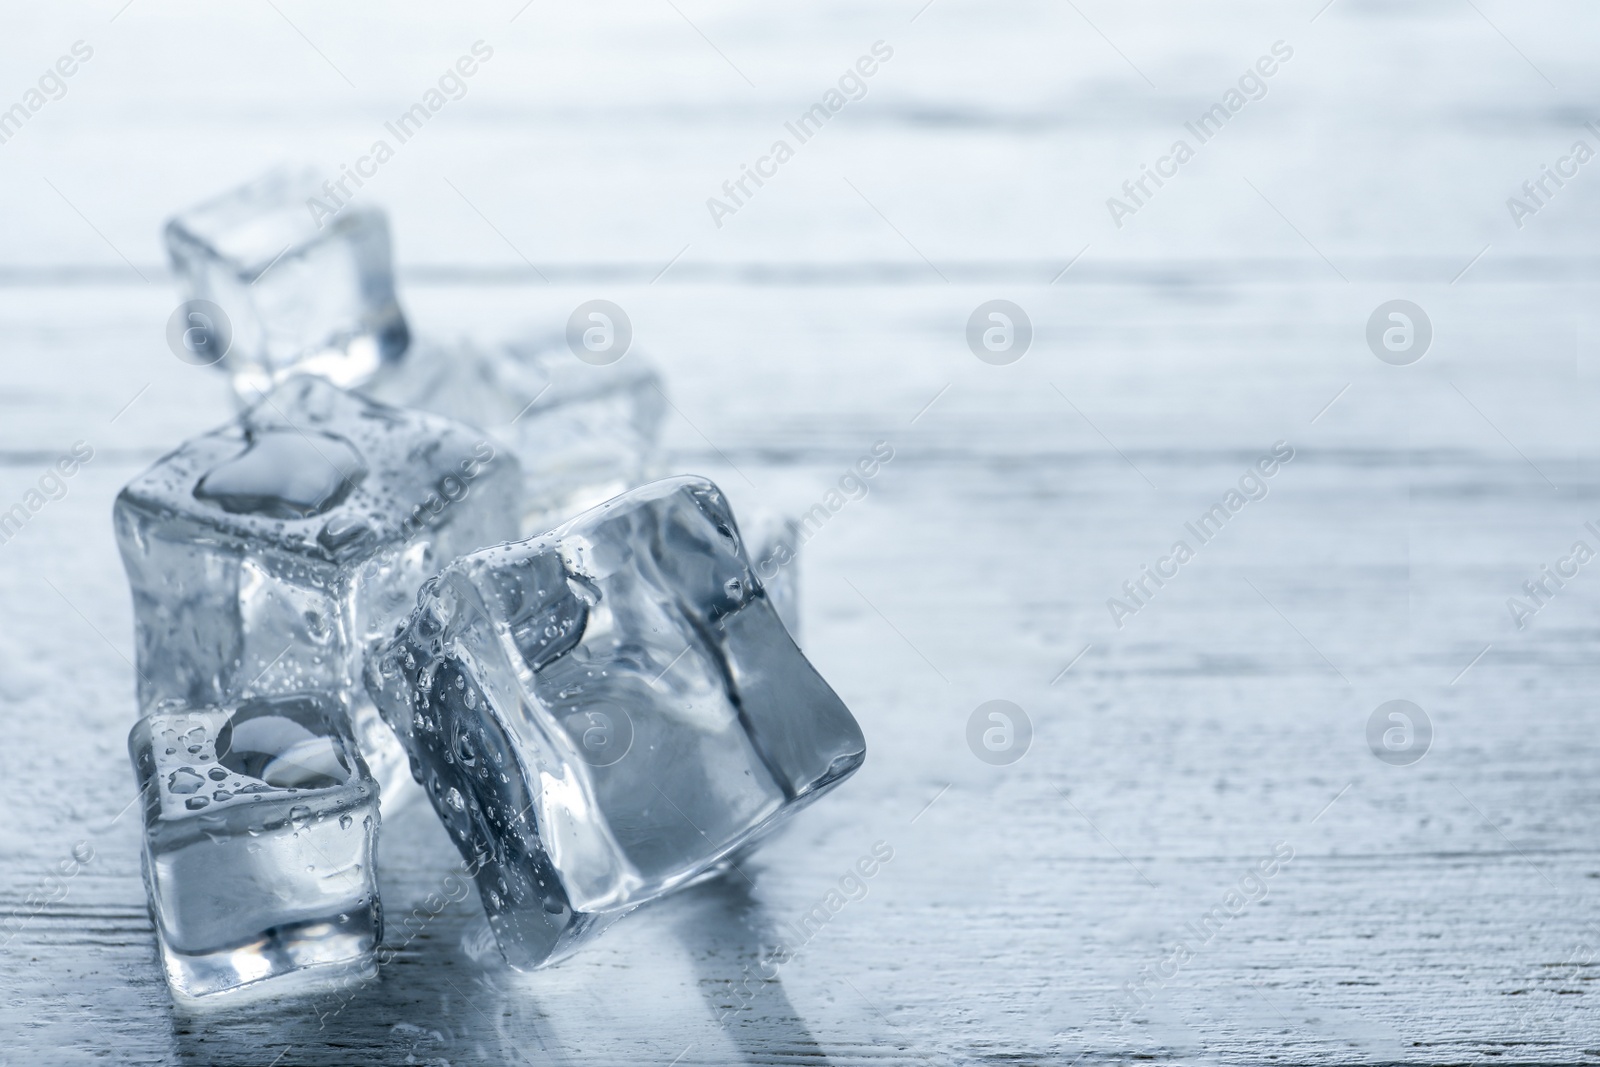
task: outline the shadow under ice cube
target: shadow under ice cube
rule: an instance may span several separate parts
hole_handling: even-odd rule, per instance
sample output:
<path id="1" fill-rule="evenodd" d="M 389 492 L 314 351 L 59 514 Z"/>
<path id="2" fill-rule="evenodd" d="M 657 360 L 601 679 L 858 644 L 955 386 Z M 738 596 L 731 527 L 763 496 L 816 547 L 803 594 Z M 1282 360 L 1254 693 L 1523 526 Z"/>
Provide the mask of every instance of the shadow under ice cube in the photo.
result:
<path id="1" fill-rule="evenodd" d="M 314 373 L 343 386 L 357 385 L 404 351 L 410 337 L 395 295 L 388 221 L 381 209 L 352 203 L 327 219 L 307 206 L 313 200 L 325 204 L 329 196 L 315 174 L 277 171 L 182 213 L 167 223 L 164 235 L 169 256 L 187 300 L 211 300 L 225 311 L 231 327 L 231 345 L 221 366 L 231 372 L 241 400 L 247 403 L 294 373 Z"/>
<path id="2" fill-rule="evenodd" d="M 611 918 L 693 880 L 853 773 L 864 759 L 864 739 L 852 715 L 793 643 L 755 575 L 722 492 L 706 480 L 686 477 L 656 482 L 620 496 L 539 538 L 480 551 L 455 562 L 425 587 L 415 614 L 369 675 L 380 710 L 403 738 L 436 809 L 476 877 L 492 929 L 508 962 L 525 969 L 558 959 Z"/>
<path id="3" fill-rule="evenodd" d="M 379 820 L 377 791 L 336 702 L 318 696 L 292 695 L 244 701 L 232 707 L 186 708 L 172 701 L 137 723 L 129 736 L 129 750 L 142 796 L 144 818 L 143 869 L 163 965 L 171 987 L 181 997 L 197 998 L 236 991 L 271 978 L 275 990 L 375 974 L 374 950 L 381 937 L 381 913 L 374 882 L 373 851 Z"/>
<path id="4" fill-rule="evenodd" d="M 417 587 L 457 555 L 516 536 L 521 474 L 515 461 L 478 432 L 441 418 L 391 408 L 342 391 L 320 379 L 300 377 L 283 384 L 228 426 L 186 442 L 124 487 L 115 505 L 115 529 L 134 598 L 139 702 L 146 709 L 165 699 L 199 707 L 282 693 L 321 692 L 345 703 L 359 742 L 388 802 L 410 785 L 403 751 L 374 708 L 362 680 L 365 653 L 387 642 L 415 605 Z"/>

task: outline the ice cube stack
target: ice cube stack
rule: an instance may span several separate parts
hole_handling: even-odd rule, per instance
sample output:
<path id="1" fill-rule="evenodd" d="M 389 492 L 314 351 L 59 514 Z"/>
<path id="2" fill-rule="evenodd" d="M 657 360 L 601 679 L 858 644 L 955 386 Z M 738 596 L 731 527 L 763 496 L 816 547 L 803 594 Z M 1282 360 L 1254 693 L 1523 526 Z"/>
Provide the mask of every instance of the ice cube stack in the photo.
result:
<path id="1" fill-rule="evenodd" d="M 144 813 L 143 865 L 161 960 L 175 997 L 225 1001 L 373 975 L 383 926 L 374 852 L 382 815 L 424 792 L 477 881 L 483 906 L 506 962 L 522 970 L 556 962 L 625 913 L 715 870 L 852 773 L 865 757 L 858 724 L 794 643 L 793 567 L 765 588 L 750 560 L 794 536 L 793 524 L 763 515 L 749 549 L 721 491 L 701 477 L 660 477 L 655 446 L 664 400 L 657 375 L 635 354 L 616 366 L 591 366 L 549 344 L 412 343 L 396 298 L 383 213 L 351 207 L 321 227 L 304 222 L 313 178 L 279 173 L 203 205 L 168 223 L 168 249 L 188 300 L 219 305 L 233 343 L 222 361 L 244 409 L 230 424 L 181 444 L 121 491 L 113 519 L 134 598 L 140 717 L 128 739 Z"/>

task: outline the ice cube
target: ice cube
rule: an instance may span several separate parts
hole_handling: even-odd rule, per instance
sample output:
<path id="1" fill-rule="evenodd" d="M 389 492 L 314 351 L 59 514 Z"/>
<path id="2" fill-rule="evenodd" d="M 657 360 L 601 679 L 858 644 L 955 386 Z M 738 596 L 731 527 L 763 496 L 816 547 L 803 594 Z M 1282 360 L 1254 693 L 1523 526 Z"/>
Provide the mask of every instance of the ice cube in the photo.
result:
<path id="1" fill-rule="evenodd" d="M 219 366 L 231 372 L 240 399 L 247 404 L 294 373 L 314 373 L 345 387 L 357 384 L 405 351 L 409 334 L 395 295 L 388 224 L 383 211 L 357 201 L 333 210 L 340 200 L 314 173 L 279 170 L 186 211 L 168 222 L 164 234 L 168 253 L 186 300 L 208 300 L 223 308 L 231 327 L 231 346 Z"/>
<path id="2" fill-rule="evenodd" d="M 766 591 L 768 597 L 790 635 L 798 642 L 800 638 L 799 571 L 799 550 L 801 543 L 801 524 L 793 517 L 772 509 L 762 508 L 752 512 L 749 521 L 741 526 L 747 546 L 750 563 Z"/>
<path id="3" fill-rule="evenodd" d="M 703 479 L 682 476 L 635 489 L 538 538 L 485 550 L 456 561 L 425 587 L 415 614 L 369 675 L 379 707 L 405 742 L 429 796 L 476 878 L 490 923 L 507 961 L 522 969 L 559 959 L 605 922 L 692 879 L 762 835 L 853 772 L 864 760 L 864 738 L 848 710 L 795 646 L 755 576 L 721 491 Z"/>
<path id="4" fill-rule="evenodd" d="M 633 352 L 616 364 L 595 366 L 576 359 L 559 336 L 544 340 L 522 340 L 507 344 L 482 344 L 466 340 L 449 343 L 421 340 L 397 363 L 381 372 L 361 391 L 387 402 L 442 414 L 477 427 L 506 443 L 522 465 L 525 479 L 523 535 L 541 533 L 575 515 L 657 475 L 655 453 L 665 403 L 657 373 L 641 355 Z"/>
<path id="5" fill-rule="evenodd" d="M 231 424 L 183 444 L 125 487 L 114 506 L 117 536 L 134 599 L 139 699 L 144 709 L 169 698 L 199 707 L 288 692 L 317 691 L 343 701 L 387 803 L 412 790 L 403 751 L 370 702 L 361 675 L 365 651 L 387 642 L 415 605 L 418 586 L 457 555 L 516 536 L 521 473 L 504 448 L 469 428 L 438 417 L 380 405 L 315 378 L 299 377 L 282 384 Z"/>
<path id="6" fill-rule="evenodd" d="M 196 998 L 237 992 L 269 979 L 276 990 L 375 974 L 374 948 L 381 939 L 381 912 L 374 881 L 373 852 L 379 821 L 377 789 L 355 746 L 338 702 L 322 696 L 300 694 L 246 700 L 230 707 L 187 707 L 167 701 L 133 727 L 128 743 L 144 810 L 143 871 L 163 965 L 172 991 L 181 997 Z"/>

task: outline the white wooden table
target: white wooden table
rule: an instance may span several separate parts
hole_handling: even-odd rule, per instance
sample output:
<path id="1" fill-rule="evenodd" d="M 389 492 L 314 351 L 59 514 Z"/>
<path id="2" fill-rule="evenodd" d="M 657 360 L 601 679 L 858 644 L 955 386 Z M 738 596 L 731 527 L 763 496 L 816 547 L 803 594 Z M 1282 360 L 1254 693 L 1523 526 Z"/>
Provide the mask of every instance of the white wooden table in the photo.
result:
<path id="1" fill-rule="evenodd" d="M 871 3 L 845 8 L 674 3 L 413 5 L 376 21 L 292 0 L 234 7 L 112 0 L 6 13 L 0 103 L 7 105 L 80 38 L 95 54 L 0 150 L 0 511 L 78 440 L 96 455 L 0 552 L 0 697 L 12 735 L 0 749 L 0 1063 L 374 1063 L 1574 1063 L 1600 1059 L 1596 688 L 1600 576 L 1588 565 L 1518 630 L 1505 603 L 1600 523 L 1595 231 L 1600 175 L 1591 162 L 1517 228 L 1504 202 L 1599 120 L 1593 7 L 1478 0 L 1397 10 L 1355 1 L 1190 5 Z M 866 768 L 733 876 L 638 913 L 561 967 L 521 977 L 463 947 L 480 912 L 472 900 L 404 929 L 457 859 L 428 810 L 415 808 L 384 825 L 379 878 L 397 959 L 356 996 L 193 1017 L 174 1012 L 159 973 L 141 885 L 124 738 L 133 716 L 130 606 L 108 519 L 115 491 L 166 448 L 228 416 L 219 377 L 173 359 L 161 337 L 175 298 L 156 241 L 165 214 L 285 157 L 347 163 L 480 38 L 496 55 L 364 191 L 393 212 L 408 314 L 418 332 L 498 334 L 559 323 L 583 299 L 618 301 L 672 388 L 667 439 L 681 469 L 712 475 L 739 505 L 807 509 L 880 439 L 896 456 L 803 551 L 804 647 L 864 723 Z M 703 204 L 880 39 L 894 59 L 719 230 Z M 1119 230 L 1104 205 L 1281 39 L 1295 56 Z M 1280 440 L 1295 458 L 1120 629 L 1106 606 Z M 758 960 L 880 840 L 894 857 L 775 977 L 738 991 Z M 1368 314 L 1395 297 L 1424 306 L 1436 335 L 1421 363 L 1390 367 L 1366 348 Z M 988 366 L 966 349 L 967 315 L 994 297 L 1025 307 L 1036 339 L 1017 364 Z M 1392 767 L 1367 747 L 1373 710 L 1402 697 L 1427 710 L 1434 739 L 1420 763 Z M 1022 706 L 1034 733 L 1020 761 L 992 767 L 968 749 L 968 717 L 995 698 Z M 1207 919 L 1274 849 L 1293 853 L 1234 916 Z"/>

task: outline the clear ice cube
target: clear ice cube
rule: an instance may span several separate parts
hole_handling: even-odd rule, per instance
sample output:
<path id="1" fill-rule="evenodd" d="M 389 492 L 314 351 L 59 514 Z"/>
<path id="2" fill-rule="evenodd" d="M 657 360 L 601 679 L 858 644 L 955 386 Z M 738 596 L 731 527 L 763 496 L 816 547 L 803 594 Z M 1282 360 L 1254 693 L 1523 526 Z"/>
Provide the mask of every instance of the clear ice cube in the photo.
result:
<path id="1" fill-rule="evenodd" d="M 796 641 L 800 641 L 799 566 L 799 551 L 801 544 L 801 525 L 794 517 L 763 507 L 752 512 L 749 521 L 742 525 L 750 562 L 786 629 Z"/>
<path id="2" fill-rule="evenodd" d="M 133 726 L 128 743 L 144 811 L 143 870 L 162 961 L 171 989 L 181 997 L 198 998 L 240 991 L 271 978 L 274 990 L 374 975 L 374 950 L 381 938 L 381 910 L 374 883 L 373 852 L 379 821 L 377 789 L 354 744 L 339 703 L 321 696 L 302 694 L 252 699 L 229 707 L 187 707 L 168 701 Z"/>
<path id="3" fill-rule="evenodd" d="M 522 464 L 525 479 L 523 535 L 542 533 L 576 514 L 656 476 L 656 449 L 665 403 L 657 372 L 637 352 L 612 365 L 598 366 L 579 361 L 560 337 L 490 345 L 464 340 L 449 344 L 420 339 L 402 359 L 375 377 L 361 391 L 387 402 L 442 414 L 477 427 L 505 442 Z"/>
<path id="4" fill-rule="evenodd" d="M 753 571 L 723 494 L 707 480 L 683 477 L 651 483 L 595 508 L 542 537 L 480 551 L 453 563 L 423 589 L 416 612 L 368 677 L 380 709 L 413 754 L 412 765 L 477 880 L 491 927 L 508 962 L 525 969 L 558 959 L 609 919 L 688 882 L 750 843 L 853 772 L 864 759 L 864 739 L 852 715 L 793 643 Z"/>
<path id="5" fill-rule="evenodd" d="M 319 378 L 298 377 L 283 384 L 229 425 L 183 444 L 124 487 L 115 504 L 115 527 L 134 600 L 139 700 L 144 709 L 168 699 L 199 707 L 288 692 L 319 691 L 341 700 L 388 804 L 412 790 L 403 750 L 372 705 L 362 680 L 363 656 L 388 641 L 415 605 L 418 586 L 456 556 L 516 536 L 521 474 L 515 459 L 481 433 L 436 416 L 394 409 L 340 390 Z"/>
<path id="6" fill-rule="evenodd" d="M 338 202 L 315 173 L 276 171 L 178 215 L 167 223 L 164 235 L 168 254 L 186 300 L 209 300 L 224 309 L 231 327 L 231 346 L 219 366 L 231 372 L 240 399 L 247 404 L 294 373 L 313 373 L 346 387 L 360 383 L 405 350 L 409 334 L 395 294 L 388 223 L 382 210 L 358 202 L 347 203 L 329 218 L 312 201 L 330 208 Z"/>

